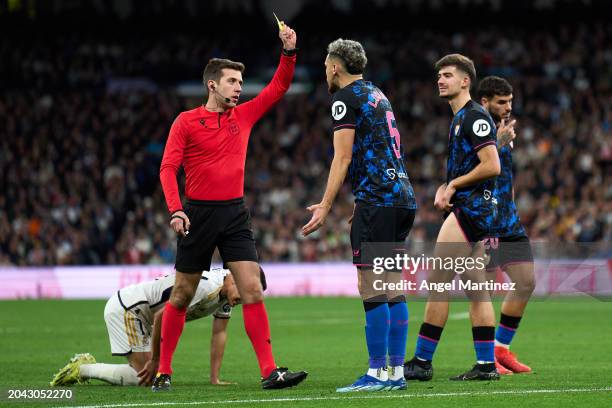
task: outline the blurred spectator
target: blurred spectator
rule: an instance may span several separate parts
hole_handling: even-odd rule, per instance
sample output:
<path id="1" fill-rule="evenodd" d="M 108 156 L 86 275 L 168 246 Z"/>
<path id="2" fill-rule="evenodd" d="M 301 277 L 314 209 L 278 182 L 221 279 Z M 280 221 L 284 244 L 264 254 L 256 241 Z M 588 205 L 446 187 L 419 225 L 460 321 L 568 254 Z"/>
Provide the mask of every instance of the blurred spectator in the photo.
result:
<path id="1" fill-rule="evenodd" d="M 163 39 L 155 36 L 119 40 L 108 39 L 102 34 L 82 37 L 62 33 L 53 38 L 0 39 L 0 88 L 0 185 L 0 265 L 103 264 L 171 263 L 174 259 L 175 237 L 168 225 L 168 214 L 157 175 L 168 130 L 178 112 L 196 106 L 180 98 L 171 83 L 197 79 L 206 60 L 219 52 L 190 33 Z M 585 242 L 612 241 L 612 23 L 576 23 L 545 30 L 484 28 L 448 35 L 425 29 L 398 33 L 392 27 L 369 35 L 356 28 L 355 38 L 363 41 L 370 61 L 367 76 L 381 86 L 395 107 L 410 176 L 420 205 L 411 238 L 417 241 L 435 240 L 442 216 L 432 208 L 436 187 L 444 181 L 447 134 L 452 112 L 436 95 L 432 63 L 447 52 L 461 52 L 474 58 L 480 77 L 490 74 L 503 75 L 513 84 L 518 135 L 514 151 L 516 201 L 532 241 Z M 329 113 L 330 99 L 321 77 L 325 46 L 335 35 L 331 31 L 315 37 L 300 36 L 300 65 L 314 86 L 309 94 L 287 97 L 257 125 L 252 134 L 246 168 L 245 192 L 262 261 L 351 260 L 347 221 L 353 208 L 349 185 L 345 184 L 326 226 L 307 240 L 301 237 L 300 228 L 309 217 L 305 207 L 321 197 L 333 151 Z M 261 79 L 269 80 L 270 65 L 279 51 L 266 45 L 242 44 L 236 37 L 223 44 L 229 55 L 243 55 L 246 48 L 247 82 L 261 71 Z M 147 77 L 147 85 L 136 90 L 107 88 L 109 78 Z"/>

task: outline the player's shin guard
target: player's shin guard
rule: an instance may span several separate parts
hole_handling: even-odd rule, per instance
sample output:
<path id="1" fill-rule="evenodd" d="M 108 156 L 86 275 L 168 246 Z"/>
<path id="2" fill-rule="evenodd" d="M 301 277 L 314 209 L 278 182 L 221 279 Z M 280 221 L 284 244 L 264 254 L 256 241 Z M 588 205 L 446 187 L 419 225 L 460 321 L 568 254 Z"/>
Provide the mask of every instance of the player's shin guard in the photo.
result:
<path id="1" fill-rule="evenodd" d="M 395 367 L 402 366 L 404 361 L 407 341 L 409 314 L 407 304 L 403 295 L 389 301 L 390 323 L 389 338 L 388 343 L 389 365 L 391 367 Z"/>
<path id="2" fill-rule="evenodd" d="M 509 348 L 520 322 L 521 316 L 516 317 L 507 315 L 501 313 L 500 321 L 495 335 L 495 345 L 500 347 Z"/>
<path id="3" fill-rule="evenodd" d="M 276 367 L 272 351 L 270 330 L 268 318 L 264 303 L 259 301 L 259 303 L 243 305 L 243 315 L 245 330 L 250 340 L 257 357 L 262 377 L 267 378 Z"/>
<path id="4" fill-rule="evenodd" d="M 377 369 L 386 367 L 388 343 L 390 324 L 390 315 L 389 306 L 386 300 L 386 296 L 382 295 L 368 299 L 363 301 L 366 318 L 366 324 L 365 328 L 366 340 L 369 356 L 369 365 L 370 369 Z"/>
<path id="5" fill-rule="evenodd" d="M 160 361 L 158 371 L 160 373 L 171 375 L 172 371 L 171 364 L 173 356 L 184 327 L 186 316 L 186 309 L 178 309 L 168 301 L 165 306 L 162 318 L 161 333 L 160 356 Z"/>
<path id="6" fill-rule="evenodd" d="M 479 326 L 477 327 L 472 327 L 474 347 L 478 364 L 483 364 L 494 363 L 495 360 L 494 355 L 494 348 L 495 328 L 492 326 Z"/>
<path id="7" fill-rule="evenodd" d="M 428 323 L 422 323 L 417 340 L 415 355 L 418 359 L 425 361 L 432 361 L 436 349 L 442 333 L 443 327 L 436 326 Z"/>

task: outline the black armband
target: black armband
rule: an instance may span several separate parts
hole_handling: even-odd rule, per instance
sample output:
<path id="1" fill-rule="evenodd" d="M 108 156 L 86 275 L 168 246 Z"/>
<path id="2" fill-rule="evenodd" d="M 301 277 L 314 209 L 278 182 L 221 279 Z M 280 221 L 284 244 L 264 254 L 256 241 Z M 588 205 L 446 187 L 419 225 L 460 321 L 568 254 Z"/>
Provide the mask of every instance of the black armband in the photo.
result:
<path id="1" fill-rule="evenodd" d="M 294 56 L 297 54 L 298 48 L 288 49 L 284 49 L 283 47 L 282 53 L 283 55 L 288 56 Z"/>

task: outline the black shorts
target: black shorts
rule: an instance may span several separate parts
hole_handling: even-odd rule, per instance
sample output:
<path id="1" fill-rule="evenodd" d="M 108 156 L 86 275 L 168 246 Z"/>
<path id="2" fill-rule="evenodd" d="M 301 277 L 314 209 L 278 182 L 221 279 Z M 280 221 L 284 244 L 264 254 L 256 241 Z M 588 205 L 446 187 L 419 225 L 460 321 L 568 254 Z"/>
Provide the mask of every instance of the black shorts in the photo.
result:
<path id="1" fill-rule="evenodd" d="M 502 270 L 509 265 L 515 263 L 533 263 L 533 256 L 529 238 L 525 235 L 517 235 L 515 236 L 495 238 L 490 238 L 487 244 L 485 245 L 489 247 L 488 253 L 491 257 L 487 267 L 487 271 L 495 271 L 499 266 Z"/>
<path id="2" fill-rule="evenodd" d="M 404 242 L 409 233 L 414 221 L 416 210 L 403 208 L 375 206 L 357 202 L 354 212 L 351 228 L 350 236 L 353 255 L 353 263 L 359 266 L 362 262 L 361 255 L 363 243 Z"/>
<path id="3" fill-rule="evenodd" d="M 184 210 L 191 222 L 189 233 L 186 237 L 179 237 L 177 241 L 177 253 L 175 267 L 177 271 L 187 273 L 200 273 L 204 270 L 210 270 L 212 254 L 217 246 L 224 263 L 236 261 L 258 261 L 258 257 L 251 225 L 250 214 L 242 198 L 225 201 L 203 201 L 189 200 Z"/>
<path id="4" fill-rule="evenodd" d="M 490 231 L 483 229 L 476 224 L 475 220 L 459 208 L 452 210 L 456 217 L 464 235 L 467 241 L 473 245 L 478 242 L 490 236 Z"/>

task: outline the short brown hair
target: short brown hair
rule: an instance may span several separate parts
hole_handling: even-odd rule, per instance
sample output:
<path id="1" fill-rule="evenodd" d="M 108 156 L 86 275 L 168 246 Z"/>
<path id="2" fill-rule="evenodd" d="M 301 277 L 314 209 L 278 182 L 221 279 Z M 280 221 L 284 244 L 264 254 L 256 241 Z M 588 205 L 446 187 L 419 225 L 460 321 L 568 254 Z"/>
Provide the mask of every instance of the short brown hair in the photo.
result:
<path id="1" fill-rule="evenodd" d="M 327 51 L 329 55 L 338 59 L 342 62 L 348 74 L 353 75 L 363 74 L 367 63 L 367 59 L 365 51 L 362 45 L 356 41 L 339 38 L 328 45 Z"/>
<path id="2" fill-rule="evenodd" d="M 435 63 L 434 68 L 437 72 L 442 68 L 450 66 L 454 66 L 458 69 L 464 72 L 469 76 L 471 81 L 471 85 L 475 84 L 476 80 L 476 70 L 473 61 L 469 58 L 463 55 L 459 54 L 450 54 L 445 56 L 439 60 Z"/>
<path id="3" fill-rule="evenodd" d="M 497 76 L 488 76 L 481 80 L 478 87 L 477 94 L 479 100 L 484 97 L 488 99 L 492 99 L 495 95 L 502 96 L 508 96 L 513 93 L 513 89 L 509 82 L 505 79 Z"/>
<path id="4" fill-rule="evenodd" d="M 203 83 L 206 87 L 208 81 L 211 80 L 218 82 L 222 76 L 222 69 L 230 69 L 240 71 L 241 73 L 244 72 L 245 67 L 243 63 L 239 62 L 232 61 L 228 59 L 214 58 L 210 59 L 205 68 L 203 74 Z"/>

